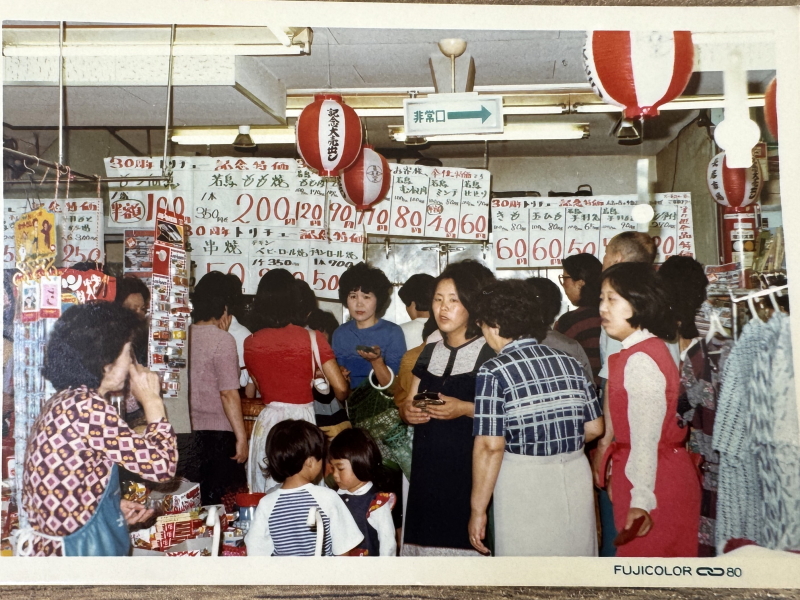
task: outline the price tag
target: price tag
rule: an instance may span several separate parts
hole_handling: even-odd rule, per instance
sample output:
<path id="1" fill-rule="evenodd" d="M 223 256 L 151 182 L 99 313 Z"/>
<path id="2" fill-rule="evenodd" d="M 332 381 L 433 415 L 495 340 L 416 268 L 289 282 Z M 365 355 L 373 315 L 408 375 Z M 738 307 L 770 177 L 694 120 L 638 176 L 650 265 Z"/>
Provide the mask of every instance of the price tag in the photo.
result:
<path id="1" fill-rule="evenodd" d="M 310 276 L 307 280 L 318 297 L 332 299 L 338 299 L 339 280 L 344 271 L 353 266 L 360 260 L 361 252 L 360 245 L 347 243 L 319 241 L 310 241 L 310 253 L 309 270 Z"/>
<path id="2" fill-rule="evenodd" d="M 458 237 L 459 231 L 459 222 L 461 207 L 462 180 L 454 178 L 430 178 L 429 195 L 425 223 L 425 235 L 429 238 L 437 238 L 454 239 Z"/>
<path id="3" fill-rule="evenodd" d="M 388 235 L 389 231 L 390 209 L 390 202 L 384 201 L 367 210 L 357 211 L 356 226 L 356 231 L 366 231 L 367 234 L 381 234 Z"/>
<path id="4" fill-rule="evenodd" d="M 223 273 L 233 273 L 242 281 L 243 289 L 248 290 L 244 293 L 256 293 L 253 291 L 248 291 L 253 289 L 249 271 L 247 266 L 247 259 L 246 255 L 192 255 L 192 259 L 196 264 L 195 275 L 197 282 L 205 274 L 212 271 L 219 271 Z M 258 281 L 254 284 L 257 288 Z"/>
<path id="5" fill-rule="evenodd" d="M 89 261 L 103 262 L 104 254 L 103 249 L 102 216 L 102 200 L 95 198 L 86 199 L 71 199 L 50 203 L 57 205 L 55 213 L 56 221 L 57 264 L 63 267 L 70 267 L 77 263 Z"/>
<path id="6" fill-rule="evenodd" d="M 545 267 L 559 265 L 563 256 L 565 229 L 565 209 L 558 207 L 530 208 L 529 247 L 530 267 Z"/>
<path id="7" fill-rule="evenodd" d="M 627 230 L 635 230 L 636 226 L 631 217 L 631 206 L 627 204 L 619 204 L 601 207 L 601 229 L 599 239 L 598 251 L 596 255 L 601 261 L 605 253 L 605 249 L 608 243 L 614 236 Z"/>
<path id="8" fill-rule="evenodd" d="M 425 228 L 424 217 L 427 211 L 429 177 L 425 175 L 403 175 L 393 175 L 392 181 L 391 200 L 390 234 L 397 236 L 423 237 Z"/>
<path id="9" fill-rule="evenodd" d="M 488 236 L 488 221 L 487 217 L 489 205 L 488 179 L 477 178 L 463 179 L 459 226 L 460 238 L 467 239 L 485 240 Z"/>
<path id="10" fill-rule="evenodd" d="M 17 199 L 5 198 L 3 202 L 4 251 L 4 268 L 8 269 L 16 267 L 15 241 L 14 224 L 20 216 L 28 212 L 27 204 L 27 200 L 23 199 Z"/>
<path id="11" fill-rule="evenodd" d="M 565 251 L 564 256 L 582 253 L 597 255 L 600 239 L 602 207 L 570 207 L 565 209 L 565 235 L 564 239 Z"/>
<path id="12" fill-rule="evenodd" d="M 491 205 L 495 254 L 495 266 L 501 268 L 528 267 L 530 261 L 528 256 L 529 222 L 529 209 L 524 206 L 525 201 L 520 199 L 493 199 Z"/>
<path id="13" fill-rule="evenodd" d="M 355 230 L 357 220 L 356 209 L 351 203 L 347 202 L 341 193 L 336 182 L 328 182 L 327 189 L 327 198 L 329 209 L 329 226 L 331 229 L 344 230 Z"/>
<path id="14" fill-rule="evenodd" d="M 297 225 L 302 228 L 323 228 L 324 208 L 327 186 L 325 180 L 314 173 L 299 160 L 297 164 L 295 180 L 294 195 L 297 200 Z"/>
<path id="15" fill-rule="evenodd" d="M 309 269 L 309 259 L 310 251 L 308 242 L 301 242 L 296 239 L 280 238 L 253 240 L 251 244 L 248 267 L 250 285 L 247 289 L 246 293 L 255 295 L 259 281 L 269 270 L 279 268 L 287 270 L 297 279 L 306 280 Z"/>

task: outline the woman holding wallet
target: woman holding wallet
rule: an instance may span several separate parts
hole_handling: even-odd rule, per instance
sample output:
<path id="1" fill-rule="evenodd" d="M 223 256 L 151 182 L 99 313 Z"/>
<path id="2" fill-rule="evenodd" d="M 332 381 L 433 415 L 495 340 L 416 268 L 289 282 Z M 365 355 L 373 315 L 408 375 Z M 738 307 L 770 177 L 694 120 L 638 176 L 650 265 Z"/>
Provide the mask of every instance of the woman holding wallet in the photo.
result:
<path id="1" fill-rule="evenodd" d="M 676 415 L 679 384 L 679 373 L 665 341 L 676 337 L 676 324 L 660 279 L 649 265 L 640 263 L 620 263 L 603 272 L 600 311 L 603 326 L 608 336 L 622 342 L 622 350 L 609 358 L 608 388 L 610 415 L 606 415 L 606 432 L 612 431 L 615 441 L 606 448 L 598 444 L 598 452 L 605 453 L 600 475 L 606 482 L 612 500 L 616 527 L 619 532 L 617 556 L 652 557 L 696 557 L 701 494 L 697 471 L 685 447 L 686 430 L 679 427 Z"/>
<path id="2" fill-rule="evenodd" d="M 411 388 L 400 408 L 402 419 L 415 427 L 408 504 L 406 511 L 402 556 L 478 556 L 477 551 L 471 546 L 467 530 L 470 514 L 470 496 L 472 484 L 472 434 L 476 376 L 478 370 L 484 362 L 495 355 L 482 336 L 474 315 L 474 307 L 483 287 L 495 279 L 491 271 L 476 261 L 467 260 L 449 265 L 437 279 L 432 305 L 432 312 L 444 339 L 426 346 L 414 367 Z M 429 397 L 421 403 L 413 398 L 421 392 Z"/>

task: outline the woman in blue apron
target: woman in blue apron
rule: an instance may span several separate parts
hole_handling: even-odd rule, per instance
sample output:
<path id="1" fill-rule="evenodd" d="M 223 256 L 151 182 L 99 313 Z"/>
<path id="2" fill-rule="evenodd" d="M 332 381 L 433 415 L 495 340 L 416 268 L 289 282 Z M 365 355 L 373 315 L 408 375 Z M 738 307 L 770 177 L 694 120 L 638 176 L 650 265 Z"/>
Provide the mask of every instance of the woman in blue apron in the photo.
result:
<path id="1" fill-rule="evenodd" d="M 20 532 L 17 551 L 22 555 L 123 556 L 130 554 L 131 548 L 127 522 L 134 522 L 146 516 L 143 507 L 121 500 L 118 470 L 121 466 L 147 480 L 161 482 L 174 478 L 177 459 L 176 435 L 168 422 L 160 393 L 160 381 L 158 375 L 137 364 L 131 349 L 131 340 L 138 326 L 138 319 L 132 311 L 110 302 L 91 302 L 68 309 L 55 325 L 47 345 L 44 374 L 58 392 L 43 405 L 29 433 L 23 477 L 23 510 L 29 526 Z M 148 424 L 144 433 L 138 434 L 130 428 L 106 399 L 108 393 L 129 389 L 143 407 Z"/>

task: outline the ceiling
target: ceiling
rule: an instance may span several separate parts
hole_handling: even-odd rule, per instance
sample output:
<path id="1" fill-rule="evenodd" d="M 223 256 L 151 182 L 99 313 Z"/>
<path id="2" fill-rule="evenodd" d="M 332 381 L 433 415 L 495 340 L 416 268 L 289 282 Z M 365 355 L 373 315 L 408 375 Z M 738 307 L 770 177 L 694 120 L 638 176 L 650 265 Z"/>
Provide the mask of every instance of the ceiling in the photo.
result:
<path id="1" fill-rule="evenodd" d="M 585 33 L 581 31 L 464 31 L 442 30 L 314 29 L 312 42 L 303 28 L 177 27 L 174 49 L 172 122 L 176 126 L 233 125 L 275 125 L 283 122 L 288 100 L 290 125 L 294 123 L 291 108 L 304 105 L 314 91 L 334 90 L 362 100 L 365 106 L 399 107 L 411 91 L 422 95 L 435 92 L 430 57 L 439 57 L 438 39 L 454 37 L 464 38 L 475 66 L 474 91 L 502 93 L 523 105 L 540 102 L 573 105 L 576 99 L 600 103 L 587 84 L 582 55 Z M 65 123 L 71 127 L 164 127 L 166 116 L 169 26 L 114 27 L 67 24 L 65 31 Z M 11 23 L 4 23 L 4 123 L 13 129 L 58 125 L 58 88 L 57 84 L 58 24 Z M 580 140 L 489 142 L 490 156 L 541 156 L 621 154 L 654 155 L 699 114 L 697 110 L 663 110 L 660 117 L 646 122 L 642 146 L 620 146 L 612 133 L 620 113 L 507 114 L 506 123 L 539 121 L 589 123 L 590 137 Z M 388 125 L 402 125 L 402 116 L 363 117 L 370 142 L 391 157 L 419 155 L 440 158 L 484 156 L 485 143 L 432 143 L 411 147 L 389 139 Z M 720 96 L 723 91 L 719 47 L 708 33 L 695 36 L 695 71 L 683 96 Z M 751 94 L 761 94 L 774 74 L 774 50 L 769 40 L 748 39 L 748 80 Z M 264 148 L 269 155 L 293 155 L 292 145 Z M 188 151 L 204 152 L 205 147 L 183 147 Z"/>

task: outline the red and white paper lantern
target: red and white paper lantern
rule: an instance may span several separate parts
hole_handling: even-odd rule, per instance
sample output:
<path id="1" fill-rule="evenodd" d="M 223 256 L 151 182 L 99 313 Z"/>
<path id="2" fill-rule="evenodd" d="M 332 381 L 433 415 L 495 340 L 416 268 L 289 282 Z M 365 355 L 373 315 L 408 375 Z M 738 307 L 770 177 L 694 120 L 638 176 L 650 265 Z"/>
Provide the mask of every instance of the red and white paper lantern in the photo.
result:
<path id="1" fill-rule="evenodd" d="M 659 107 L 681 95 L 691 77 L 693 65 L 693 45 L 690 31 L 647 32 L 643 31 L 589 31 L 584 50 L 586 74 L 593 89 L 605 102 L 621 107 L 626 118 L 653 117 L 659 115 Z"/>
<path id="2" fill-rule="evenodd" d="M 343 102 L 341 96 L 332 94 L 320 94 L 314 96 L 314 101 L 305 107 L 298 118 L 296 126 L 297 145 L 298 151 L 305 163 L 324 177 L 333 177 L 338 175 L 355 161 L 359 154 L 362 141 L 362 131 L 360 119 L 354 110 Z"/>
<path id="3" fill-rule="evenodd" d="M 364 145 L 358 158 L 341 176 L 342 189 L 347 200 L 354 204 L 357 210 L 363 210 L 368 209 L 382 200 L 387 194 L 391 179 L 390 169 L 388 163 L 384 157 L 375 151 L 371 145 Z"/>
<path id="4" fill-rule="evenodd" d="M 759 200 L 763 179 L 758 161 L 754 160 L 750 168 L 729 168 L 726 163 L 725 152 L 721 152 L 714 157 L 709 164 L 707 172 L 707 183 L 712 197 L 721 205 L 727 207 L 745 207 Z"/>
<path id="5" fill-rule="evenodd" d="M 778 139 L 778 128 L 776 103 L 777 85 L 777 80 L 774 78 L 768 85 L 765 92 L 765 96 L 764 115 L 766 124 L 769 131 L 773 138 L 777 141 Z"/>

